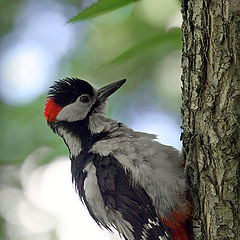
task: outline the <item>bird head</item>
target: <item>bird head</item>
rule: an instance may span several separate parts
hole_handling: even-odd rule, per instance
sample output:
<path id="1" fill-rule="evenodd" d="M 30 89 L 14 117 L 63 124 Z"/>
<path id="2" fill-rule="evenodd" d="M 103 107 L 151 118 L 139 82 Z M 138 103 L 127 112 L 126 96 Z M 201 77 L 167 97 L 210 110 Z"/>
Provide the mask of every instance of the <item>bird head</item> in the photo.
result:
<path id="1" fill-rule="evenodd" d="M 65 78 L 67 79 L 56 81 L 50 88 L 48 94 L 44 112 L 45 117 L 48 123 L 53 123 L 63 121 L 69 122 L 73 122 L 83 120 L 99 109 L 103 105 L 104 105 L 108 97 L 120 88 L 126 81 L 126 79 L 114 82 L 101 88 L 98 90 L 85 81 L 77 78 Z"/>

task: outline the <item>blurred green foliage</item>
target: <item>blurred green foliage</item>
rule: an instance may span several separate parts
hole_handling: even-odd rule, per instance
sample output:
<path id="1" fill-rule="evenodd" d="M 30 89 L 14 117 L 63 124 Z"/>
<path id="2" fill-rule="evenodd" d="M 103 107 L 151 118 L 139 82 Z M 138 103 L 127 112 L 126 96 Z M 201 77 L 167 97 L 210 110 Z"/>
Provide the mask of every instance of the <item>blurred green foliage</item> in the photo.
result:
<path id="1" fill-rule="evenodd" d="M 181 32 L 179 28 L 171 29 L 166 32 L 164 24 L 157 27 L 149 24 L 143 16 L 139 15 L 139 6 L 132 6 L 123 8 L 99 17 L 88 23 L 88 28 L 84 44 L 80 44 L 75 47 L 73 51 L 68 54 L 62 64 L 67 60 L 70 64 L 70 74 L 74 76 L 79 76 L 88 79 L 99 86 L 104 84 L 110 81 L 118 80 L 119 76 L 128 78 L 130 76 L 131 80 L 125 88 L 127 92 L 131 92 L 139 86 L 142 81 L 147 81 L 152 78 L 153 68 L 157 62 L 170 52 L 181 49 Z M 0 141 L 0 148 L 2 153 L 0 159 L 0 163 L 21 163 L 26 157 L 30 153 L 40 146 L 46 146 L 52 149 L 53 153 L 46 159 L 50 160 L 52 156 L 68 153 L 57 137 L 49 131 L 43 117 L 43 113 L 44 97 L 24 106 L 11 106 L 1 103 L 1 123 L 0 128 L 4 141 Z M 131 0 L 121 1 L 112 1 L 102 0 L 94 4 L 80 12 L 81 17 L 73 19 L 75 21 L 96 16 L 135 1 Z M 6 9 L 12 13 L 5 19 L 5 23 L 1 28 L 2 33 L 10 31 L 16 14 L 18 9 L 24 1 L 5 1 Z M 175 100 L 169 104 L 175 110 L 178 105 L 173 104 Z M 0 16 L 6 15 L 2 8 Z M 76 5 L 76 1 L 71 1 Z"/>
<path id="2" fill-rule="evenodd" d="M 67 16 L 66 25 L 76 27 L 75 40 L 72 47 L 59 62 L 55 79 L 71 76 L 76 76 L 87 80 L 95 86 L 100 87 L 107 83 L 124 78 L 129 80 L 122 90 L 110 99 L 112 103 L 109 107 L 108 114 L 115 117 L 124 122 L 127 118 L 126 107 L 130 101 L 136 101 L 134 93 L 139 93 L 139 98 L 153 99 L 166 111 L 176 114 L 180 105 L 180 94 L 171 91 L 181 80 L 177 79 L 166 91 L 162 86 L 163 82 L 159 75 L 159 69 L 164 58 L 170 54 L 181 49 L 181 32 L 179 28 L 171 28 L 170 21 L 179 10 L 180 5 L 178 0 L 172 0 L 174 5 L 173 9 L 164 8 L 164 0 L 159 1 L 160 6 L 151 5 L 152 9 L 146 9 L 144 0 L 100 0 L 89 5 L 74 17 L 81 7 L 82 1 L 76 0 L 58 0 L 58 4 L 68 5 L 75 9 L 70 14 L 67 10 L 64 14 Z M 55 157 L 68 154 L 67 148 L 57 136 L 50 131 L 43 115 L 46 89 L 42 96 L 24 105 L 9 105 L 2 99 L 0 103 L 0 130 L 1 134 L 0 147 L 1 152 L 0 159 L 0 174 L 9 166 L 16 166 L 19 171 L 27 157 L 39 148 L 47 148 L 43 156 L 39 156 L 37 166 L 51 162 Z M 34 0 L 9 0 L 3 0 L 0 10 L 0 35 L 2 39 L 19 26 L 17 20 L 27 2 L 34 2 Z M 5 227 L 7 222 L 6 218 L 0 218 L 0 239 L 7 239 Z M 152 17 L 154 8 L 160 9 L 159 16 L 164 14 L 165 18 L 160 21 L 157 17 Z M 10 184 L 1 180 L 0 189 Z M 174 67 L 169 64 L 167 71 L 171 72 Z M 53 233 L 51 239 L 59 239 Z M 18 188 L 22 190 L 23 186 L 19 183 Z M 49 86 L 54 79 L 49 79 Z M 15 38 L 16 44 L 21 40 Z M 159 2 L 151 0 L 152 4 Z M 83 22 L 76 21 L 90 19 Z M 147 96 L 143 95 L 145 89 Z M 70 18 L 71 24 L 67 23 Z M 148 108 L 147 104 L 143 107 Z M 17 181 L 21 182 L 19 177 Z"/>
<path id="3" fill-rule="evenodd" d="M 181 30 L 177 28 L 175 29 L 170 29 L 172 30 L 166 33 L 163 32 L 156 36 L 139 43 L 130 48 L 114 59 L 106 63 L 105 66 L 111 64 L 115 64 L 120 63 L 140 54 L 142 52 L 154 47 L 160 46 L 162 48 L 161 51 L 162 54 L 167 53 L 170 51 L 176 50 L 180 50 L 181 48 Z"/>
<path id="4" fill-rule="evenodd" d="M 0 107 L 1 111 L 1 123 L 0 128 L 1 136 L 4 141 L 0 141 L 0 147 L 1 151 L 0 160 L 1 164 L 18 164 L 22 163 L 25 158 L 38 147 L 43 146 L 47 146 L 52 151 L 49 151 L 49 156 L 46 156 L 45 163 L 51 160 L 55 156 L 67 154 L 67 149 L 59 145 L 59 139 L 53 134 L 49 134 L 49 130 L 46 123 L 43 118 L 43 111 L 44 97 L 38 99 L 32 103 L 24 106 L 11 106 L 1 103 Z"/>
<path id="5" fill-rule="evenodd" d="M 16 0 L 1 0 L 0 17 L 1 26 L 0 29 L 0 37 L 2 36 L 13 28 L 14 22 L 14 17 L 17 13 L 18 9 L 24 1 L 25 0 L 14 1 Z"/>

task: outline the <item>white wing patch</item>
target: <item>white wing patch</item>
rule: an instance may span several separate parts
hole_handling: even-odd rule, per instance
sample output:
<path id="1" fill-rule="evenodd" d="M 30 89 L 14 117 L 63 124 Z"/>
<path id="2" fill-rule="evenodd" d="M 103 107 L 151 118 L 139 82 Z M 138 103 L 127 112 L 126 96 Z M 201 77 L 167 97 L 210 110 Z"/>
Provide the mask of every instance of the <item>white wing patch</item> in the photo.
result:
<path id="1" fill-rule="evenodd" d="M 103 223 L 107 226 L 109 225 L 108 222 L 108 220 L 105 208 L 104 203 L 98 184 L 96 174 L 96 170 L 95 166 L 91 163 L 90 163 L 85 167 L 84 172 L 88 173 L 84 181 L 84 188 L 86 199 L 90 206 L 95 216 Z"/>
<path id="2" fill-rule="evenodd" d="M 90 163 L 85 167 L 84 172 L 88 173 L 87 174 L 87 175 L 84 182 L 84 188 L 86 199 L 91 208 L 91 209 L 96 217 L 103 223 L 107 226 L 110 226 L 116 229 L 122 235 L 123 235 L 127 236 L 129 240 L 134 240 L 133 234 L 132 233 L 133 229 L 131 225 L 131 224 L 124 220 L 120 212 L 112 210 L 106 207 L 105 207 L 103 199 L 99 188 L 97 179 L 96 174 L 96 170 L 95 166 L 91 163 Z"/>

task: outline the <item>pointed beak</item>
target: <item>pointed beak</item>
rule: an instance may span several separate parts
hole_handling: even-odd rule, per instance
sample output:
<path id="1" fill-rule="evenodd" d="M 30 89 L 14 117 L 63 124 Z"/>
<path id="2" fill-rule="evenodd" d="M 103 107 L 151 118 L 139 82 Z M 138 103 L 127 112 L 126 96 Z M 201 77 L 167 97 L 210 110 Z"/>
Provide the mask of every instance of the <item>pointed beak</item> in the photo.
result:
<path id="1" fill-rule="evenodd" d="M 122 79 L 124 80 L 117 81 L 108 85 L 107 85 L 103 87 L 98 90 L 98 99 L 100 102 L 104 102 L 107 98 L 120 88 L 126 81 L 126 79 Z"/>

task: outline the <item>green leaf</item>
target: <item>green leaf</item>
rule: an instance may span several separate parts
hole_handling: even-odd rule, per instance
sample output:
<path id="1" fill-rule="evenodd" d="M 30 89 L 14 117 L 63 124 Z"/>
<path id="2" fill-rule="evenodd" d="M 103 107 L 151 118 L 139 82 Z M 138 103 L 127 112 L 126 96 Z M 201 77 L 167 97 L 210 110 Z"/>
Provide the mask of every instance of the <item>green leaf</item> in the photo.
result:
<path id="1" fill-rule="evenodd" d="M 73 22 L 77 21 L 90 19 L 103 14 L 109 12 L 127 5 L 133 2 L 139 1 L 137 0 L 100 0 L 98 1 L 87 8 L 83 10 L 71 19 L 70 18 L 69 22 Z"/>
<path id="2" fill-rule="evenodd" d="M 167 47 L 172 50 L 180 50 L 182 46 L 181 36 L 181 29 L 179 28 L 175 28 L 166 33 L 163 33 L 159 35 L 141 42 L 130 48 L 112 60 L 109 61 L 102 66 L 104 66 L 108 65 L 122 62 L 131 58 L 138 55 L 140 53 L 151 48 L 156 47 L 163 47 L 163 48 Z"/>

